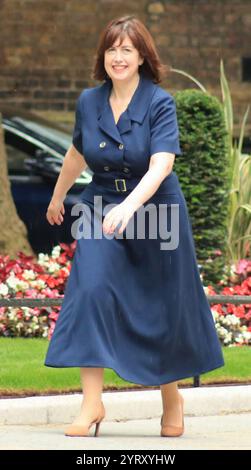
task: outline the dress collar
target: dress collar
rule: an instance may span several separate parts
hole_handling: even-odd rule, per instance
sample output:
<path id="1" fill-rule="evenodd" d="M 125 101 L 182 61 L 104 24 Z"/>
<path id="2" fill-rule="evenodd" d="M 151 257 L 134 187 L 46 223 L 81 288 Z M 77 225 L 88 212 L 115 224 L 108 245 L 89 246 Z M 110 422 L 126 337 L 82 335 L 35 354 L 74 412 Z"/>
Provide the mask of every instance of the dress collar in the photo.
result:
<path id="1" fill-rule="evenodd" d="M 98 100 L 98 123 L 100 128 L 107 134 L 117 141 L 123 143 L 121 135 L 131 130 L 133 120 L 141 124 L 150 105 L 152 97 L 156 89 L 157 85 L 153 83 L 151 79 L 148 78 L 141 73 L 138 85 L 127 108 L 120 116 L 118 123 L 116 125 L 111 107 L 109 102 L 109 98 L 112 87 L 112 82 L 110 78 L 98 88 L 99 93 Z"/>

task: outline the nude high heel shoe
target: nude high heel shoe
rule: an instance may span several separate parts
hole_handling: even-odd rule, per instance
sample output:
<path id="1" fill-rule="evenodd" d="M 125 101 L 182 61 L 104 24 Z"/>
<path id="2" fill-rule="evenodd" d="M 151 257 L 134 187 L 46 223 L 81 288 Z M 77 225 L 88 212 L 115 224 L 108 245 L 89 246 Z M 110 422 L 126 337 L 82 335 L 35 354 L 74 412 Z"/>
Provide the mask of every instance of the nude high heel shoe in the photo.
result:
<path id="1" fill-rule="evenodd" d="M 92 425 L 96 424 L 94 435 L 94 437 L 98 437 L 99 430 L 101 422 L 104 419 L 105 415 L 105 409 L 103 403 L 104 402 L 101 402 L 101 406 L 96 418 L 88 425 L 76 425 L 72 424 L 66 428 L 65 435 L 65 436 L 78 437 L 85 437 L 90 436 L 89 431 Z"/>
<path id="2" fill-rule="evenodd" d="M 176 437 L 181 436 L 184 432 L 184 409 L 183 411 L 184 405 L 184 399 L 182 395 L 180 394 L 179 393 L 181 403 L 182 411 L 182 426 L 177 426 L 166 423 L 164 425 L 163 420 L 163 415 L 162 413 L 161 420 L 161 430 L 160 435 L 163 437 Z"/>

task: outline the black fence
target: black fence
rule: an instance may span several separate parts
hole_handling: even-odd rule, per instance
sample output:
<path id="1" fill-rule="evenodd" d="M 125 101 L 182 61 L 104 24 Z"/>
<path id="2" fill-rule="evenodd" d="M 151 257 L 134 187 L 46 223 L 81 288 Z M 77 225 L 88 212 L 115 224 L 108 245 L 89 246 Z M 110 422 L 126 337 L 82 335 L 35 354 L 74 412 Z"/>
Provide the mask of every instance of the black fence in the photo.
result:
<path id="1" fill-rule="evenodd" d="M 64 296 L 56 298 L 44 298 L 40 299 L 34 298 L 36 299 L 26 298 L 14 298 L 0 299 L 0 307 L 31 307 L 58 306 L 62 305 L 63 300 Z M 216 295 L 212 296 L 206 296 L 210 304 L 223 304 L 228 303 L 236 305 L 245 304 L 251 304 L 251 296 L 227 295 L 226 296 L 222 295 Z"/>

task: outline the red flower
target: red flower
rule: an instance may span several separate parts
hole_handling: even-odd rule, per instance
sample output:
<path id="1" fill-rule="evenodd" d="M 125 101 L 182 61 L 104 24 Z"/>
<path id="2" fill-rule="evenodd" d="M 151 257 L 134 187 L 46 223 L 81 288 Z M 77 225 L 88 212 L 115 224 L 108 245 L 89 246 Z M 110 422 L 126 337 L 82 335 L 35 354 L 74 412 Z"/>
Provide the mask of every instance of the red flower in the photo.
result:
<path id="1" fill-rule="evenodd" d="M 50 340 L 53 334 L 55 327 L 55 323 L 52 319 L 50 326 L 48 334 L 48 339 Z"/>
<path id="2" fill-rule="evenodd" d="M 59 312 L 54 312 L 54 311 L 50 313 L 48 317 L 56 322 L 58 318 L 59 314 Z"/>
<path id="3" fill-rule="evenodd" d="M 16 314 L 16 315 L 18 319 L 22 319 L 24 315 L 24 312 L 22 310 L 18 310 Z"/>
<path id="4" fill-rule="evenodd" d="M 215 304 L 210 307 L 218 313 L 218 314 L 223 315 L 224 313 L 222 307 L 222 305 L 220 304 Z"/>

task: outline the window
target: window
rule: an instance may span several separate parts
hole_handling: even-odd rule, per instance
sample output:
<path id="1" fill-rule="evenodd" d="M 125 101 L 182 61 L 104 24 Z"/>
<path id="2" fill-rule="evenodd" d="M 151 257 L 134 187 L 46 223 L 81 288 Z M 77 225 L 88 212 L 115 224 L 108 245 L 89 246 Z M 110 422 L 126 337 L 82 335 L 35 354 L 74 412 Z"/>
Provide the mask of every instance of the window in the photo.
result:
<path id="1" fill-rule="evenodd" d="M 7 158 L 8 168 L 9 175 L 27 175 L 29 171 L 25 167 L 25 159 L 28 158 L 35 157 L 37 149 L 35 145 L 15 134 L 5 130 L 5 146 L 7 154 Z"/>
<path id="2" fill-rule="evenodd" d="M 242 81 L 245 82 L 251 82 L 251 57 L 242 57 Z"/>

